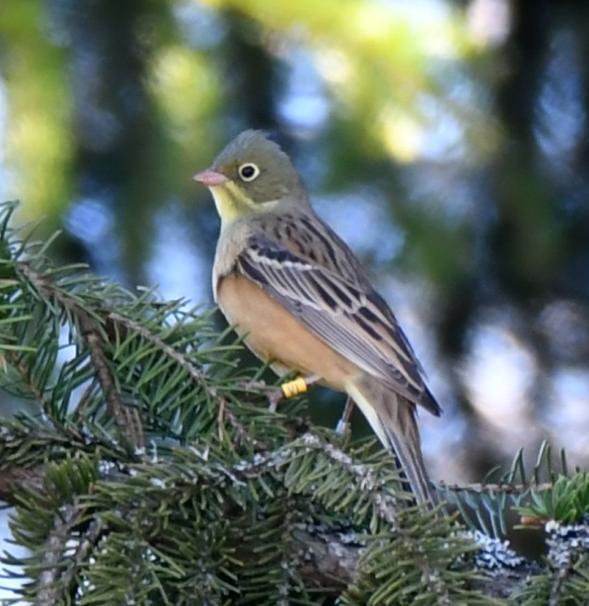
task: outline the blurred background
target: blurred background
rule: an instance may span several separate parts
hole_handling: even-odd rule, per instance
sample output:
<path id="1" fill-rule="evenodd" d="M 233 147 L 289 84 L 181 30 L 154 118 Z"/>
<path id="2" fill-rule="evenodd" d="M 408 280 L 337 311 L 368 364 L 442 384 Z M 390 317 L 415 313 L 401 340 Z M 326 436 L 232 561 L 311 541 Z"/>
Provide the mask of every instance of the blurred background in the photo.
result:
<path id="1" fill-rule="evenodd" d="M 434 478 L 452 482 L 479 479 L 494 465 L 509 461 L 521 446 L 533 458 L 543 438 L 567 450 L 572 463 L 589 464 L 589 4 L 584 0 L 343 0 L 275 2 L 263 0 L 1 0 L 0 5 L 0 200 L 21 199 L 20 221 L 46 217 L 41 233 L 64 230 L 52 253 L 59 262 L 86 261 L 96 271 L 129 286 L 158 284 L 161 296 L 211 304 L 210 271 L 219 224 L 209 193 L 191 182 L 191 174 L 207 166 L 222 146 L 243 128 L 268 128 L 292 155 L 313 195 L 317 210 L 352 246 L 397 314 L 424 365 L 445 414 L 440 420 L 421 414 L 425 452 Z M 322 420 L 335 425 L 343 400 L 330 392 L 314 392 Z M 367 430 L 356 414 L 355 430 L 359 436 Z"/>

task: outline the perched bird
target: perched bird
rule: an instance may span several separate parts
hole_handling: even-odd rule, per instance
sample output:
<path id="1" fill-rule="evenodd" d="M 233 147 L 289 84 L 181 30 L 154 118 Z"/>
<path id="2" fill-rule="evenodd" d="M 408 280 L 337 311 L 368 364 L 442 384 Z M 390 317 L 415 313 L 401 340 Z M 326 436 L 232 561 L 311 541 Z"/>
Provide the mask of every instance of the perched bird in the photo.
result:
<path id="1" fill-rule="evenodd" d="M 194 179 L 210 189 L 221 219 L 221 228 L 213 270 L 213 288 L 215 299 L 227 319 L 245 339 L 246 345 L 280 375 L 295 371 L 310 382 L 316 381 L 347 394 L 360 408 L 383 445 L 394 450 L 418 503 L 433 502 L 421 451 L 416 416 L 418 404 L 437 416 L 442 412 L 425 383 L 422 370 L 408 341 L 387 303 L 373 288 L 359 262 L 345 243 L 314 212 L 301 179 L 286 153 L 260 131 L 248 130 L 241 133 L 222 150 L 210 168 L 195 175 Z"/>

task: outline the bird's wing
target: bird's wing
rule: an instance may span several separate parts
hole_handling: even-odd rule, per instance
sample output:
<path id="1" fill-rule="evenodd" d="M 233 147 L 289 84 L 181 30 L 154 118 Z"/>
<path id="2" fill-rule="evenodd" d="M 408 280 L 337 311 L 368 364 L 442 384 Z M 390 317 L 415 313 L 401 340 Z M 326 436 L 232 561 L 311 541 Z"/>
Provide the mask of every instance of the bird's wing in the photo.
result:
<path id="1" fill-rule="evenodd" d="M 297 223 L 291 222 L 289 226 L 288 245 L 284 241 L 285 229 L 274 229 L 269 233 L 260 230 L 252 232 L 236 260 L 236 270 L 255 283 L 281 304 L 303 324 L 342 355 L 407 399 L 424 406 L 436 415 L 440 413 L 439 407 L 424 383 L 418 363 L 405 336 L 384 300 L 372 289 L 346 245 L 332 232 L 323 231 L 324 238 L 316 238 L 311 241 L 313 253 L 302 247 L 297 253 L 293 252 L 292 242 L 304 241 L 304 233 L 297 233 Z M 324 231 L 328 227 L 320 224 Z"/>

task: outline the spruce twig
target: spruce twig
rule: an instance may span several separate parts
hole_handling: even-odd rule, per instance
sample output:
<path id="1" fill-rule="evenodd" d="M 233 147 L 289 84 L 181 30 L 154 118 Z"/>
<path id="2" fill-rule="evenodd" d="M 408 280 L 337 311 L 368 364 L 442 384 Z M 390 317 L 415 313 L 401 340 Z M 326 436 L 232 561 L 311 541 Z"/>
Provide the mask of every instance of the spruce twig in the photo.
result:
<path id="1" fill-rule="evenodd" d="M 144 448 L 145 442 L 142 423 L 138 411 L 130 408 L 123 403 L 116 381 L 111 371 L 107 355 L 104 348 L 106 338 L 103 322 L 98 314 L 82 306 L 79 300 L 51 282 L 47 276 L 42 275 L 33 269 L 28 261 L 24 261 L 17 264 L 17 270 L 41 293 L 59 305 L 76 320 L 80 333 L 87 346 L 96 371 L 96 375 L 109 408 L 110 413 L 123 438 L 127 439 L 135 450 Z"/>

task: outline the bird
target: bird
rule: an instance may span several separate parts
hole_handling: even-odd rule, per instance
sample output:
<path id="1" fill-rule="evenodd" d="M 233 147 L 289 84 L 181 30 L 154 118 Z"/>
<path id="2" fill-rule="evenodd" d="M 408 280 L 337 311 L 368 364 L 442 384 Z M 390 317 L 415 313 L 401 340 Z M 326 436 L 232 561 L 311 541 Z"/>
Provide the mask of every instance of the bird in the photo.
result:
<path id="1" fill-rule="evenodd" d="M 281 376 L 294 372 L 307 384 L 317 382 L 346 394 L 358 406 L 382 444 L 392 451 L 416 503 L 433 506 L 435 501 L 422 455 L 417 417 L 418 406 L 439 417 L 441 409 L 426 383 L 424 371 L 390 307 L 374 288 L 359 261 L 348 246 L 315 212 L 302 179 L 288 155 L 263 131 L 246 129 L 225 146 L 209 168 L 194 175 L 192 179 L 210 189 L 221 223 L 212 274 L 212 286 L 215 301 L 227 320 L 243 338 L 247 347 Z"/>

